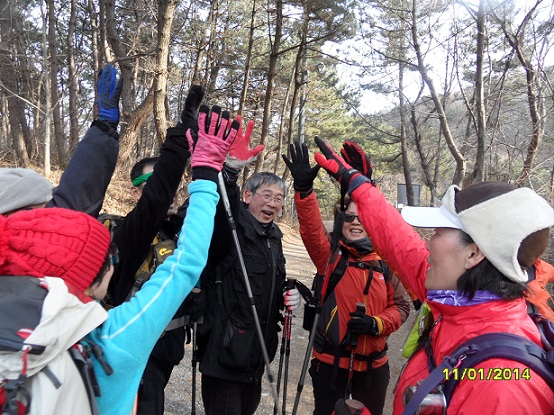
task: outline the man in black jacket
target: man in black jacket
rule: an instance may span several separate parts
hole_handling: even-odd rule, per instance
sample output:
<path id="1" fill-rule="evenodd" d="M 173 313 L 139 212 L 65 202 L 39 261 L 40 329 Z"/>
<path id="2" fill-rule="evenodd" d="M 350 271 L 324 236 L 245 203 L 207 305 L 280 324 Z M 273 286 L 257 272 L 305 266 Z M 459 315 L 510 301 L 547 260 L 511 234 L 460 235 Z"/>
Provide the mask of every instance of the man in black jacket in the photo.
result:
<path id="1" fill-rule="evenodd" d="M 202 396 L 206 414 L 249 415 L 255 412 L 261 398 L 261 382 L 264 371 L 264 361 L 256 331 L 250 300 L 248 296 L 236 249 L 222 201 L 220 201 L 216 212 L 215 225 L 207 265 L 202 277 L 202 289 L 207 292 L 207 307 L 199 336 L 200 368 L 202 375 Z M 282 179 L 271 173 L 257 173 L 248 181 L 243 196 L 245 201 L 240 203 L 240 190 L 236 183 L 241 169 L 253 161 L 263 148 L 261 145 L 250 151 L 248 146 L 253 124 L 249 124 L 244 138 L 240 129 L 227 160 L 224 173 L 226 188 L 236 224 L 236 229 L 268 355 L 272 361 L 277 351 L 280 309 L 284 305 L 295 308 L 300 304 L 300 295 L 296 289 L 283 293 L 285 278 L 285 259 L 282 248 L 282 233 L 274 221 L 282 207 L 285 194 L 285 185 Z"/>
<path id="2" fill-rule="evenodd" d="M 159 254 L 159 241 L 175 241 L 184 219 L 176 215 L 175 196 L 190 155 L 186 135 L 187 128 L 197 130 L 197 111 L 204 94 L 203 89 L 199 86 L 192 86 L 187 97 L 181 117 L 176 127 L 168 129 L 167 135 L 161 149 L 159 157 L 143 159 L 136 164 L 131 171 L 131 194 L 137 201 L 136 207 L 119 221 L 113 231 L 113 239 L 119 250 L 119 261 L 112 278 L 108 292 L 110 305 L 117 306 L 129 298 L 135 284 L 137 273 L 141 270 L 149 276 L 160 262 L 150 254 Z M 138 393 L 138 414 L 164 414 L 164 390 L 173 369 L 180 361 L 184 354 L 185 334 L 183 312 L 182 306 L 165 333 L 158 341 L 148 361 Z M 171 247 L 164 247 L 164 256 L 170 253 Z"/>

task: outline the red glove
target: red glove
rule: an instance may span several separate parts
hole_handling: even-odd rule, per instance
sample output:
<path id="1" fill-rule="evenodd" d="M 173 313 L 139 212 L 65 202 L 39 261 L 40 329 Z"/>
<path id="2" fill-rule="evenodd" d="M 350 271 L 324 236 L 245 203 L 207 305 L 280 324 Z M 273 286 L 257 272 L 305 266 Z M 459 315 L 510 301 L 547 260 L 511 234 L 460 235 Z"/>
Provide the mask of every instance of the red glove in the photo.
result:
<path id="1" fill-rule="evenodd" d="M 191 129 L 187 130 L 186 134 L 192 156 L 191 157 L 191 163 L 193 174 L 193 180 L 201 178 L 216 181 L 217 183 L 217 173 L 221 171 L 226 156 L 241 126 L 235 119 L 228 130 L 230 115 L 228 111 L 221 112 L 221 107 L 214 105 L 210 113 L 209 109 L 206 105 L 202 105 L 199 110 L 198 121 L 198 134 Z"/>
<path id="2" fill-rule="evenodd" d="M 357 143 L 350 141 L 346 141 L 343 143 L 343 147 L 340 152 L 344 160 L 348 163 L 354 168 L 359 171 L 370 180 L 372 179 L 372 175 L 373 167 L 371 161 L 369 157 L 365 152 Z"/>
<path id="3" fill-rule="evenodd" d="M 341 188 L 348 189 L 352 191 L 355 189 L 349 189 L 350 183 L 358 177 L 364 177 L 367 182 L 369 180 L 360 174 L 360 172 L 354 169 L 337 154 L 322 140 L 318 137 L 315 137 L 315 141 L 322 153 L 315 153 L 314 157 L 317 163 L 321 166 L 333 177 L 341 184 Z"/>
<path id="4" fill-rule="evenodd" d="M 238 130 L 236 138 L 226 159 L 226 165 L 231 168 L 236 170 L 240 170 L 254 161 L 259 153 L 265 149 L 264 145 L 259 145 L 251 150 L 249 146 L 252 132 L 254 127 L 254 121 L 250 120 L 247 125 L 245 133 L 243 134 L 242 125 Z M 242 124 L 242 116 L 237 115 L 236 120 L 241 126 Z"/>

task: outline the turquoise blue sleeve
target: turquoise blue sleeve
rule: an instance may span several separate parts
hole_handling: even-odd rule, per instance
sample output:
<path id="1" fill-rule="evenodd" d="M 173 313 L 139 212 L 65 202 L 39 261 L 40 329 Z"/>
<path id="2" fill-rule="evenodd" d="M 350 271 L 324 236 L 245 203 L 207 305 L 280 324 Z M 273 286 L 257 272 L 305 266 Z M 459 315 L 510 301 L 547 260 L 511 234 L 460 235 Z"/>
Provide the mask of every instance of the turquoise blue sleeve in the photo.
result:
<path id="1" fill-rule="evenodd" d="M 90 334 L 91 339 L 97 342 L 103 348 L 105 358 L 114 369 L 114 374 L 106 376 L 95 360 L 95 369 L 101 388 L 102 396 L 97 399 L 102 413 L 130 413 L 126 410 L 129 400 L 131 405 L 139 385 L 140 379 L 149 356 L 155 344 L 185 298 L 196 284 L 206 263 L 214 225 L 214 216 L 219 197 L 215 183 L 207 180 L 198 180 L 189 184 L 190 203 L 174 254 L 162 264 L 131 300 L 109 310 L 108 319 L 103 325 Z M 119 412 L 113 412 L 112 408 L 119 408 Z"/>

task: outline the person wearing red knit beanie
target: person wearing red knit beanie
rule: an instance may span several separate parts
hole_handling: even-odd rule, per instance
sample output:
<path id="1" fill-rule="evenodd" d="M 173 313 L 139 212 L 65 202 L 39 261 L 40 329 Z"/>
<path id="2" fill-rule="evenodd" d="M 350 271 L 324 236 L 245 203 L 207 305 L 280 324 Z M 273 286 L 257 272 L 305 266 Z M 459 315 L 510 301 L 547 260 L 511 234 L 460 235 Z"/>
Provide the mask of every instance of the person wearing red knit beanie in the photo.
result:
<path id="1" fill-rule="evenodd" d="M 70 290 L 84 294 L 94 281 L 106 260 L 110 246 L 110 235 L 108 230 L 98 221 L 89 215 L 63 208 L 50 208 L 48 209 L 35 209 L 18 212 L 8 217 L 0 216 L 0 275 L 44 277 L 57 277 L 63 279 Z"/>

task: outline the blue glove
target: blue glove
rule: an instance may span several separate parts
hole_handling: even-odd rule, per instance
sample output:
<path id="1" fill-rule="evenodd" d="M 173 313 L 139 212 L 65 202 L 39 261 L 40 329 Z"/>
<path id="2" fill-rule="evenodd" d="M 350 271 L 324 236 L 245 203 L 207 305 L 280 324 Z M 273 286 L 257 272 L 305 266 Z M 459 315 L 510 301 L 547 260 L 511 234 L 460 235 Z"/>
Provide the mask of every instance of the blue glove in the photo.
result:
<path id="1" fill-rule="evenodd" d="M 109 125 L 115 129 L 119 122 L 119 101 L 122 88 L 122 78 L 117 79 L 117 70 L 110 64 L 106 64 L 101 71 L 97 81 L 98 97 L 98 120 L 99 120 Z"/>

